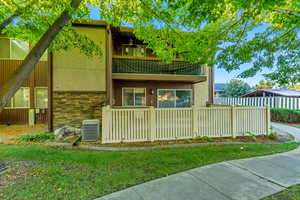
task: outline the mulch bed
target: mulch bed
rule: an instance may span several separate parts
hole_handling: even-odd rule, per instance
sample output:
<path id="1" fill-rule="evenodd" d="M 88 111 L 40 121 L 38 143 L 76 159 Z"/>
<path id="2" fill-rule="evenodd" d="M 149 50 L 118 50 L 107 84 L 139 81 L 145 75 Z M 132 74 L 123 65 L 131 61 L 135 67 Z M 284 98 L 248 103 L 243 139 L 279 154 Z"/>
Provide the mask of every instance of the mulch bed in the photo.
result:
<path id="1" fill-rule="evenodd" d="M 177 144 L 182 144 L 203 143 L 212 143 L 221 142 L 219 143 L 226 142 L 238 142 L 251 143 L 255 142 L 259 143 L 266 143 L 277 142 L 277 141 L 265 136 L 257 136 L 255 141 L 251 137 L 247 137 L 227 138 L 220 138 L 198 139 L 188 139 L 182 140 L 164 141 L 144 142 L 139 142 L 123 143 L 103 144 L 102 145 L 100 141 L 98 142 L 80 142 L 80 145 L 103 146 L 104 147 L 136 147 L 155 146 L 159 146 Z"/>

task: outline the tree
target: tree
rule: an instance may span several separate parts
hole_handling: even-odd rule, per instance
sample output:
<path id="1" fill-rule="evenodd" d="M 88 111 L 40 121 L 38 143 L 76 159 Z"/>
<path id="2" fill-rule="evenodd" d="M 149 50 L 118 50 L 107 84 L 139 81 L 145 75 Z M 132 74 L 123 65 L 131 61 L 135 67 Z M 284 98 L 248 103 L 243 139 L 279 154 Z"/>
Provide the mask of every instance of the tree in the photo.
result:
<path id="1" fill-rule="evenodd" d="M 255 87 L 258 89 L 269 88 L 273 88 L 275 84 L 272 82 L 268 80 L 264 81 L 266 80 L 260 80 L 259 82 Z"/>
<path id="2" fill-rule="evenodd" d="M 253 64 L 250 69 L 241 74 L 241 77 L 251 76 L 265 68 L 276 69 L 274 73 L 281 72 L 277 74 L 270 74 L 272 80 L 277 77 L 278 81 L 286 81 L 290 77 L 299 77 L 299 36 L 298 32 L 300 27 L 299 18 L 299 10 L 300 6 L 297 0 L 287 0 L 271 1 L 259 0 L 255 1 L 243 0 L 222 0 L 218 1 L 206 0 L 202 1 L 186 0 L 169 1 L 137 0 L 81 0 L 81 6 L 70 6 L 71 0 L 60 0 L 52 1 L 36 0 L 34 4 L 29 4 L 30 9 L 23 9 L 19 11 L 17 6 L 27 1 L 21 0 L 0 0 L 0 22 L 3 26 L 2 32 L 11 37 L 30 41 L 35 46 L 11 79 L 0 88 L 0 113 L 3 107 L 25 79 L 47 47 L 55 49 L 79 48 L 89 55 L 100 55 L 99 50 L 92 42 L 84 43 L 89 40 L 76 32 L 72 27 L 70 21 L 71 17 L 77 20 L 89 20 L 89 14 L 87 4 L 99 7 L 102 19 L 115 26 L 119 26 L 123 23 L 131 23 L 137 37 L 145 42 L 160 57 L 166 62 L 170 62 L 177 56 L 191 62 L 217 67 L 221 67 L 229 71 L 239 69 L 240 65 L 247 63 Z M 64 12 L 67 20 L 61 20 L 58 26 L 53 26 Z M 256 35 L 248 36 L 252 31 L 256 31 Z M 264 25 L 264 29 L 256 30 Z"/>
<path id="3" fill-rule="evenodd" d="M 251 87 L 246 83 L 240 80 L 236 79 L 232 79 L 228 84 L 226 84 L 223 95 L 221 96 L 228 97 L 240 97 L 250 92 L 251 91 Z"/>

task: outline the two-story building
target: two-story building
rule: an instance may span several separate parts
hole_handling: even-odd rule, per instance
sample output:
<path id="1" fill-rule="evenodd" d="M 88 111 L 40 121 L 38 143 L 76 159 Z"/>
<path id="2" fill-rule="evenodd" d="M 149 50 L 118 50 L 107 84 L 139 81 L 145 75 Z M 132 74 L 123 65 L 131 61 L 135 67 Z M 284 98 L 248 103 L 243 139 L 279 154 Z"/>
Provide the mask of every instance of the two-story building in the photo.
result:
<path id="1" fill-rule="evenodd" d="M 117 107 L 138 107 L 152 106 L 162 108 L 178 108 L 196 106 L 205 106 L 207 102 L 212 102 L 213 98 L 213 73 L 211 68 L 190 63 L 180 59 L 176 59 L 171 64 L 166 64 L 156 57 L 151 50 L 146 48 L 146 44 L 136 39 L 131 28 L 123 27 L 119 28 L 111 27 L 103 21 L 94 21 L 85 23 L 75 23 L 74 26 L 79 32 L 84 34 L 100 46 L 103 52 L 103 57 L 88 57 L 81 53 L 79 49 L 75 49 L 67 51 L 60 51 L 50 52 L 47 59 L 47 71 L 43 72 L 48 88 L 48 122 L 51 130 L 58 128 L 65 125 L 80 127 L 83 119 L 101 119 L 101 107 L 104 105 L 109 105 Z M 37 104 L 32 104 L 31 109 Z M 1 64 L 0 68 L 4 68 Z"/>

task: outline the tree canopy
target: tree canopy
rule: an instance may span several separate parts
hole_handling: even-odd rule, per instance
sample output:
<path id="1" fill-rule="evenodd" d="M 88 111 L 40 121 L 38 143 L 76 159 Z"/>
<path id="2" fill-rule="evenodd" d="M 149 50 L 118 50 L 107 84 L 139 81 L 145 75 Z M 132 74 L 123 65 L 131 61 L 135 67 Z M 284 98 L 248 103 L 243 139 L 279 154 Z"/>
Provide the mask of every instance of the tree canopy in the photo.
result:
<path id="1" fill-rule="evenodd" d="M 188 61 L 226 69 L 228 71 L 239 69 L 244 64 L 248 64 L 249 68 L 239 75 L 243 78 L 252 76 L 266 68 L 271 71 L 264 76 L 281 84 L 292 85 L 300 82 L 300 42 L 299 38 L 300 20 L 300 5 L 298 0 L 278 0 L 274 1 L 256 0 L 204 0 L 200 1 L 188 0 L 76 0 L 80 5 L 75 7 L 71 5 L 74 0 L 57 0 L 53 1 L 37 0 L 0 0 L 0 31 L 10 37 L 31 41 L 34 46 L 40 42 L 48 31 L 60 32 L 50 37 L 49 48 L 58 50 L 63 49 L 78 48 L 87 55 L 92 56 L 101 55 L 101 49 L 85 36 L 77 32 L 72 26 L 72 21 L 90 20 L 89 8 L 93 6 L 99 8 L 101 19 L 115 26 L 119 26 L 125 23 L 133 27 L 137 38 L 144 41 L 154 52 L 166 62 L 170 62 L 176 57 L 181 57 Z M 55 27 L 53 25 L 64 13 L 69 13 L 72 19 Z M 42 52 L 32 53 L 41 56 L 45 49 L 41 48 Z M 0 96 L 6 92 L 1 92 L 4 88 L 0 88 Z M 10 87 L 5 85 L 6 89 Z"/>
<path id="2" fill-rule="evenodd" d="M 240 80 L 236 79 L 232 79 L 228 84 L 227 83 L 224 89 L 224 93 L 221 95 L 224 97 L 240 97 L 250 92 L 251 91 L 251 87 L 246 83 Z"/>

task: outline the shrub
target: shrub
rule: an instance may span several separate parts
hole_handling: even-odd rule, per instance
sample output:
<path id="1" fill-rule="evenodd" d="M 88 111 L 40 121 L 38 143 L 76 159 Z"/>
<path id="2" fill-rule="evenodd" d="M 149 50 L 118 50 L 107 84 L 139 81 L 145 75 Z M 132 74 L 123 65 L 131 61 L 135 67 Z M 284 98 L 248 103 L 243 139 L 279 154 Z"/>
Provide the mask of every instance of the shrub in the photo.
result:
<path id="1" fill-rule="evenodd" d="M 39 142 L 49 140 L 53 140 L 54 138 L 54 134 L 52 133 L 41 133 L 39 134 L 30 134 L 22 136 L 19 137 L 18 140 L 22 141 L 31 142 L 29 141 L 34 142 Z"/>
<path id="2" fill-rule="evenodd" d="M 271 111 L 271 121 L 277 122 L 292 123 L 300 123 L 300 111 L 298 110 L 294 110 L 279 108 L 272 108 Z"/>

